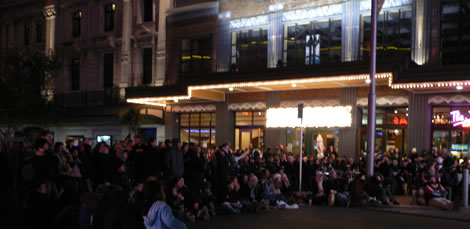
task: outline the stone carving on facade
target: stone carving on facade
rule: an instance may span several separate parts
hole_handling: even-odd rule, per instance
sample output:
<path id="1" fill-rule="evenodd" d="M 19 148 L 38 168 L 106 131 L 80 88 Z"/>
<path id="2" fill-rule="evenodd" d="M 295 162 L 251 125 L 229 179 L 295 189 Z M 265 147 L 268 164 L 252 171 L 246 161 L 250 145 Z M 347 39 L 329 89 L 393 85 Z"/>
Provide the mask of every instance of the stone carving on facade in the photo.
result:
<path id="1" fill-rule="evenodd" d="M 55 18 L 56 14 L 57 14 L 56 9 L 54 5 L 49 5 L 45 7 L 44 6 L 43 13 L 44 17 L 48 18 L 46 19 Z"/>

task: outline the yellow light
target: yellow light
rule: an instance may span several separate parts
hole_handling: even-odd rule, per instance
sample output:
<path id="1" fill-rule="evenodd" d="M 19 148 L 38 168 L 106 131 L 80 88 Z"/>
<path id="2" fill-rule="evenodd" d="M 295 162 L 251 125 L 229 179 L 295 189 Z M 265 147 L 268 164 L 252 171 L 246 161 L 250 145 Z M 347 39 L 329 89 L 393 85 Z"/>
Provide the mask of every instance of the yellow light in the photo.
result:
<path id="1" fill-rule="evenodd" d="M 112 9 L 114 12 L 116 8 L 116 4 L 113 3 L 112 5 Z"/>

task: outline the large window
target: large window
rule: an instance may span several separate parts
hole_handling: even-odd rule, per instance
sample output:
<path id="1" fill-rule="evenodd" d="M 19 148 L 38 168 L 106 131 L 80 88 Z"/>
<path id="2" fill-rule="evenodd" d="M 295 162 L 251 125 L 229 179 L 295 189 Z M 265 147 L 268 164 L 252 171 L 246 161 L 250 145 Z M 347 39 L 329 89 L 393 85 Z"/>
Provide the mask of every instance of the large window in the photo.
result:
<path id="1" fill-rule="evenodd" d="M 470 0 L 442 0 L 441 3 L 442 8 L 441 19 L 441 42 L 442 64 L 448 64 L 456 63 L 465 64 L 470 63 Z"/>
<path id="2" fill-rule="evenodd" d="M 180 116 L 180 138 L 182 142 L 193 142 L 202 146 L 207 147 L 215 145 L 216 133 L 215 129 L 216 123 L 216 113 L 181 113 Z"/>
<path id="3" fill-rule="evenodd" d="M 284 60 L 288 66 L 305 65 L 318 64 L 326 62 L 339 62 L 341 58 L 341 18 L 333 19 L 288 25 L 285 27 L 284 36 Z"/>
<path id="4" fill-rule="evenodd" d="M 115 14 L 116 4 L 112 3 L 105 5 L 105 11 L 104 26 L 104 30 L 105 32 L 112 31 L 114 28 Z"/>
<path id="5" fill-rule="evenodd" d="M 260 149 L 264 148 L 264 133 L 266 122 L 266 111 L 244 111 L 240 112 L 235 112 L 235 149 L 242 149 L 244 150 L 248 148 L 251 143 L 254 146 L 258 146 Z"/>
<path id="6" fill-rule="evenodd" d="M 38 20 L 37 22 L 36 20 L 36 42 L 38 43 L 42 43 L 44 40 L 44 24 L 42 20 Z"/>
<path id="7" fill-rule="evenodd" d="M 31 24 L 29 23 L 25 23 L 24 26 L 24 45 L 27 46 L 30 44 L 31 32 Z"/>
<path id="8" fill-rule="evenodd" d="M 114 70 L 114 57 L 113 53 L 107 53 L 109 54 L 104 54 L 103 62 L 104 66 L 103 72 L 104 76 L 104 86 L 105 88 L 109 88 L 113 87 L 114 81 L 113 83 L 114 76 L 113 78 Z"/>
<path id="9" fill-rule="evenodd" d="M 267 29 L 259 28 L 260 29 L 247 30 L 235 32 L 232 33 L 232 59 L 231 61 L 232 65 L 241 70 L 252 69 L 267 68 L 267 57 L 268 35 Z"/>
<path id="10" fill-rule="evenodd" d="M 144 0 L 144 14 L 143 18 L 145 22 L 154 20 L 153 19 L 153 0 Z"/>
<path id="11" fill-rule="evenodd" d="M 440 153 L 446 150 L 451 152 L 455 156 L 469 156 L 470 134 L 470 107 L 466 106 L 456 106 L 454 107 L 433 107 L 432 126 L 433 129 L 432 134 L 432 139 L 433 149 Z"/>
<path id="12" fill-rule="evenodd" d="M 80 59 L 78 58 L 73 58 L 71 61 L 71 65 L 70 69 L 71 73 L 71 90 L 79 90 L 80 88 Z"/>
<path id="13" fill-rule="evenodd" d="M 377 55 L 396 55 L 405 54 L 409 55 L 411 51 L 411 38 L 412 16 L 412 12 L 410 8 L 403 9 L 385 11 L 381 12 L 377 18 Z M 371 19 L 370 15 L 361 15 L 361 46 L 360 53 L 362 58 L 368 58 L 370 54 L 371 30 Z"/>
<path id="14" fill-rule="evenodd" d="M 79 37 L 81 33 L 81 25 L 82 11 L 75 11 L 72 15 L 72 37 Z"/>
<path id="15" fill-rule="evenodd" d="M 143 76 L 142 83 L 145 84 L 151 84 L 152 80 L 152 59 L 153 57 L 152 48 L 144 48 L 143 51 Z"/>
<path id="16" fill-rule="evenodd" d="M 213 46 L 212 34 L 206 35 L 195 38 L 181 38 L 181 65 L 180 70 L 182 74 L 195 73 L 201 73 L 210 72 L 212 68 L 212 44 Z"/>
<path id="17" fill-rule="evenodd" d="M 383 151 L 389 151 L 392 149 L 398 149 L 401 155 L 404 156 L 405 151 L 407 147 L 406 142 L 407 137 L 408 117 L 408 108 L 404 107 L 390 107 L 388 108 L 377 108 L 376 113 L 376 122 L 375 145 L 380 147 Z M 368 111 L 367 109 L 362 109 L 362 123 L 360 139 L 360 148 L 361 152 L 367 152 L 367 133 Z"/>

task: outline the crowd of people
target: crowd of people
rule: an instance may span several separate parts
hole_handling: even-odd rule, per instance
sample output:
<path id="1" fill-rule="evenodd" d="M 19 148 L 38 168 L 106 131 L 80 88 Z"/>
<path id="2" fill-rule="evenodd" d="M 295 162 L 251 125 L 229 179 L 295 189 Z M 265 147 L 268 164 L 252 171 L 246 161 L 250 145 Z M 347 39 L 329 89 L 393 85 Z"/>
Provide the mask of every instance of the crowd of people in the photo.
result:
<path id="1" fill-rule="evenodd" d="M 145 142 L 140 136 L 108 145 L 102 141 L 92 147 L 86 138 L 77 144 L 72 141 L 54 143 L 50 134 L 45 134 L 32 145 L 25 145 L 21 174 L 25 186 L 24 217 L 29 219 L 25 228 L 97 228 L 185 228 L 185 224 L 201 220 L 208 220 L 221 214 L 243 214 L 275 209 L 294 209 L 304 205 L 348 206 L 369 205 L 400 205 L 394 195 L 411 195 L 414 203 L 449 209 L 454 209 L 462 195 L 461 158 L 456 158 L 444 150 L 440 155 L 435 151 L 418 153 L 415 148 L 404 158 L 395 148 L 386 153 L 377 148 L 373 177 L 366 178 L 364 158 L 360 157 L 356 160 L 352 158 L 340 157 L 330 145 L 321 158 L 314 155 L 305 156 L 302 160 L 281 145 L 272 150 L 268 148 L 265 152 L 252 145 L 245 149 L 233 152 L 229 143 L 208 149 L 194 143 L 182 143 L 177 139 L 158 143 L 154 138 Z M 299 170 L 300 164 L 302 168 L 301 176 Z"/>

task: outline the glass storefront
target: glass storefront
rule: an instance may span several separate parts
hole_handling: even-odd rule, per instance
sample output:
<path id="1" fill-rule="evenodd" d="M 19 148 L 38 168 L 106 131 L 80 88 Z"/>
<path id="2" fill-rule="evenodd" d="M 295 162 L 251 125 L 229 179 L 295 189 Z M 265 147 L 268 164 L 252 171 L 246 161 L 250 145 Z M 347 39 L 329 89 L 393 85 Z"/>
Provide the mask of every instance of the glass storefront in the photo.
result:
<path id="1" fill-rule="evenodd" d="M 311 155 L 316 156 L 317 148 L 318 144 L 317 141 L 319 134 L 323 142 L 325 152 L 329 146 L 333 145 L 337 152 L 339 140 L 339 135 L 338 137 L 339 130 L 332 128 L 327 129 L 309 128 L 305 128 L 303 131 L 303 152 L 306 156 Z M 289 150 L 295 154 L 298 154 L 300 150 L 300 128 L 286 128 L 286 140 L 287 144 L 286 146 Z"/>
<path id="2" fill-rule="evenodd" d="M 432 126 L 432 146 L 437 152 L 450 151 L 455 156 L 469 156 L 470 134 L 470 106 L 457 106 L 453 107 L 433 107 Z"/>
<path id="3" fill-rule="evenodd" d="M 242 111 L 240 112 L 235 112 L 235 143 L 234 147 L 236 150 L 240 149 L 244 150 L 248 148 L 251 143 L 253 146 L 257 146 L 261 149 L 265 148 L 264 147 L 264 133 L 266 122 L 266 111 Z"/>
<path id="4" fill-rule="evenodd" d="M 380 146 L 381 150 L 389 152 L 392 149 L 398 149 L 402 156 L 404 156 L 407 142 L 408 112 L 408 108 L 404 107 L 393 107 L 389 108 L 376 108 L 376 122 L 375 145 Z M 360 129 L 360 152 L 367 152 L 367 131 L 368 113 L 367 109 L 362 109 L 362 125 Z"/>
<path id="5" fill-rule="evenodd" d="M 216 113 L 181 113 L 180 116 L 180 138 L 182 142 L 193 142 L 200 145 L 204 147 L 209 147 L 215 145 L 216 133 L 215 129 L 216 121 Z"/>

